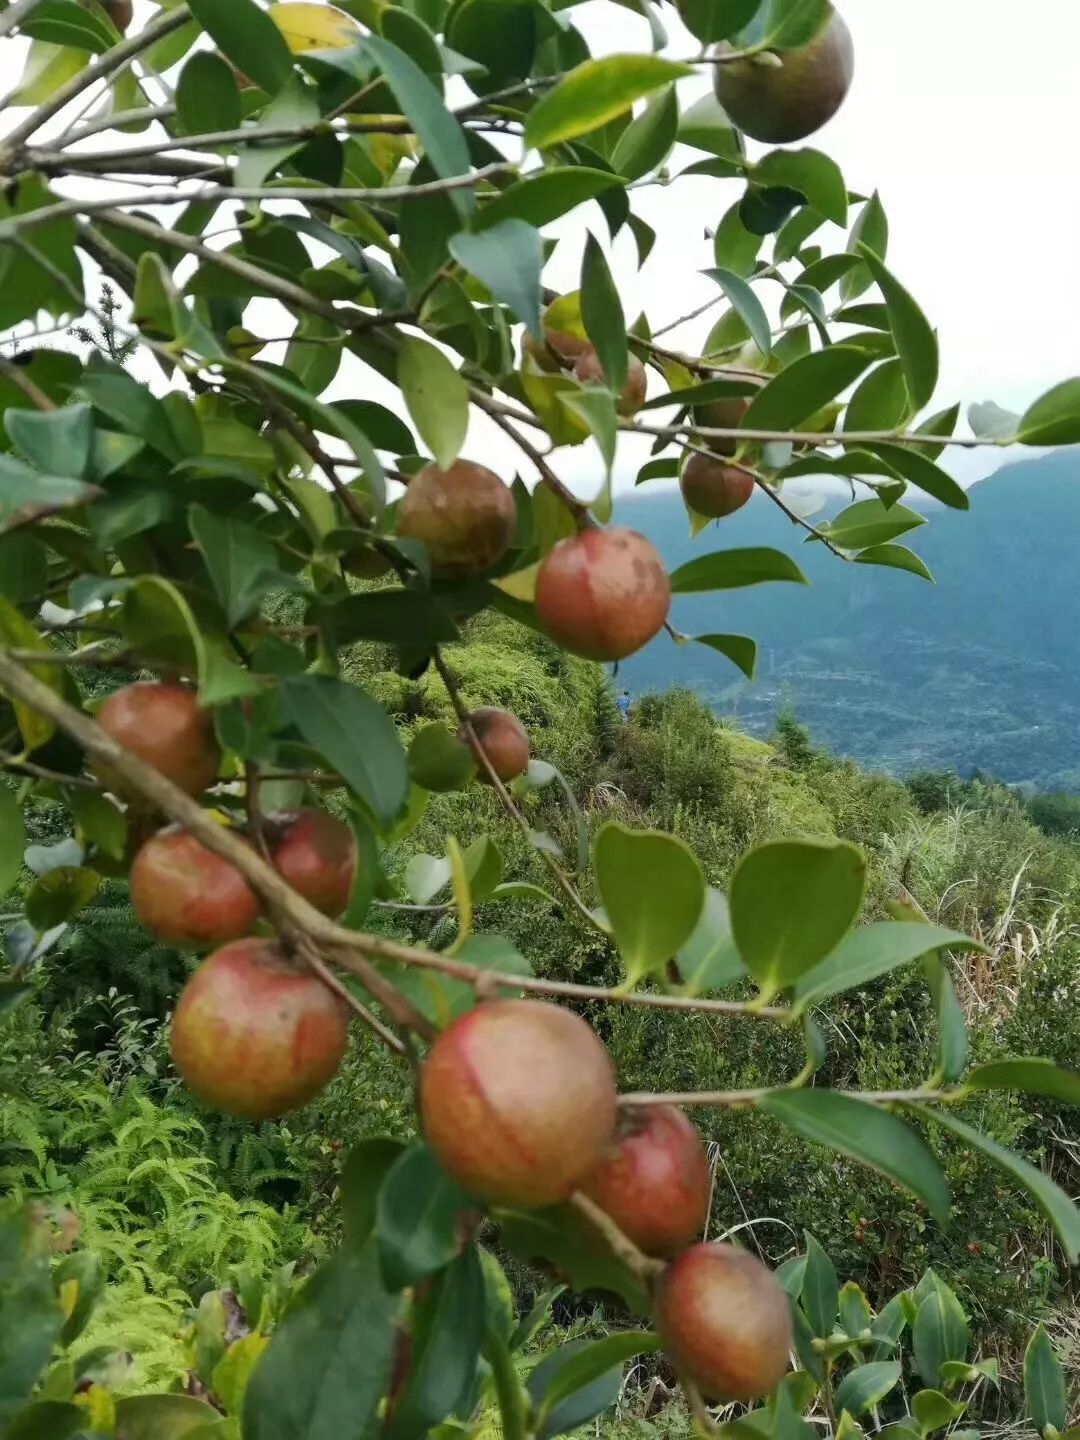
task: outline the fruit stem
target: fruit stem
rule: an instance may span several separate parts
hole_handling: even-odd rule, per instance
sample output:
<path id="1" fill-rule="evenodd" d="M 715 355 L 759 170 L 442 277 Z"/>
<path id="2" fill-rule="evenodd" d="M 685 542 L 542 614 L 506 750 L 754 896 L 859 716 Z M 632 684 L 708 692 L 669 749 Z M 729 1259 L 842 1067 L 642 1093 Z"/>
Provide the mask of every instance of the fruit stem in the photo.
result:
<path id="1" fill-rule="evenodd" d="M 665 1269 L 664 1263 L 651 1258 L 640 1251 L 615 1223 L 607 1213 L 580 1191 L 575 1191 L 570 1197 L 568 1203 L 596 1230 L 600 1233 L 612 1254 L 649 1288 Z"/>

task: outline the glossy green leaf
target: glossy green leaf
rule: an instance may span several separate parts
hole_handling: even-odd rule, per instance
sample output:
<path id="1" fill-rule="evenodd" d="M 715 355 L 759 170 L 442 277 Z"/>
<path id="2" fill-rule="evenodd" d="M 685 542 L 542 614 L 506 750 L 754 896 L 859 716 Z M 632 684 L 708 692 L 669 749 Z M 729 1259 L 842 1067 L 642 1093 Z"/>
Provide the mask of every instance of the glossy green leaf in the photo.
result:
<path id="1" fill-rule="evenodd" d="M 314 126 L 320 119 L 319 108 L 313 92 L 304 84 L 299 75 L 292 74 L 263 111 L 259 119 L 265 127 L 296 129 Z M 236 185 L 254 188 L 263 184 L 265 179 L 301 150 L 306 142 L 301 138 L 285 138 L 268 144 L 246 146 L 240 150 L 234 172 Z"/>
<path id="2" fill-rule="evenodd" d="M 411 337 L 402 342 L 398 352 L 397 377 L 409 413 L 421 437 L 430 448 L 438 465 L 445 471 L 457 460 L 468 426 L 468 392 L 466 383 L 445 354 L 427 341 Z"/>
<path id="3" fill-rule="evenodd" d="M 1024 1393 L 1028 1416 L 1036 1430 L 1042 1435 L 1050 1425 L 1059 1431 L 1064 1430 L 1068 1417 L 1068 1403 L 1064 1368 L 1044 1327 L 1040 1322 L 1028 1343 L 1024 1358 Z"/>
<path id="4" fill-rule="evenodd" d="M 589 133 L 626 111 L 635 101 L 692 72 L 691 68 L 654 55 L 638 54 L 619 54 L 584 61 L 540 99 L 530 111 L 526 122 L 525 139 L 530 148 L 548 148 Z"/>
<path id="5" fill-rule="evenodd" d="M 444 603 L 434 595 L 423 591 L 400 588 L 385 588 L 351 595 L 335 604 L 319 608 L 315 613 L 317 620 L 337 641 L 370 640 L 421 650 L 460 638 L 460 633 Z"/>
<path id="6" fill-rule="evenodd" d="M 886 259 L 889 233 L 888 221 L 877 191 L 863 206 L 849 236 L 848 249 L 851 253 L 858 254 L 860 245 L 865 245 L 882 260 Z M 845 275 L 841 282 L 840 293 L 845 303 L 864 293 L 872 284 L 872 277 L 867 266 L 861 263 Z"/>
<path id="7" fill-rule="evenodd" d="M 819 525 L 818 529 L 840 548 L 847 550 L 860 550 L 870 546 L 885 544 L 925 524 L 924 516 L 901 505 L 884 506 L 878 498 L 856 502 L 842 511 L 832 520 Z"/>
<path id="8" fill-rule="evenodd" d="M 77 507 L 102 494 L 98 487 L 68 477 L 44 474 L 10 455 L 0 455 L 0 532 L 17 528 L 43 516 Z"/>
<path id="9" fill-rule="evenodd" d="M 764 308 L 750 284 L 733 271 L 714 266 L 705 272 L 720 285 L 736 313 L 740 316 L 757 348 L 764 354 L 769 354 L 772 348 L 771 325 Z"/>
<path id="10" fill-rule="evenodd" d="M 975 1067 L 966 1078 L 967 1085 L 977 1090 L 1004 1090 L 1044 1096 L 1075 1106 L 1080 1106 L 1080 1074 L 1061 1068 L 1048 1059 L 1038 1058 L 1017 1058 L 986 1063 Z"/>
<path id="11" fill-rule="evenodd" d="M 273 95 L 286 83 L 293 71 L 293 60 L 281 32 L 265 12 L 251 0 L 230 0 L 229 5 L 221 5 L 218 0 L 190 0 L 190 11 L 224 56 L 260 88 Z"/>
<path id="12" fill-rule="evenodd" d="M 864 985 L 870 981 L 929 952 L 945 948 L 985 951 L 985 947 L 975 940 L 937 925 L 908 922 L 886 921 L 866 926 L 850 935 L 823 961 L 801 976 L 794 988 L 793 997 L 796 1004 L 803 1006 L 817 1004 L 828 996 Z"/>
<path id="13" fill-rule="evenodd" d="M 376 1232 L 380 1269 L 387 1288 L 395 1292 L 404 1289 L 447 1265 L 462 1249 L 460 1216 L 475 1204 L 445 1175 L 426 1146 L 418 1143 L 402 1154 L 389 1171 L 377 1197 Z"/>
<path id="14" fill-rule="evenodd" d="M 863 1414 L 877 1406 L 898 1384 L 901 1376 L 901 1364 L 897 1361 L 869 1362 L 858 1366 L 847 1373 L 836 1389 L 835 1402 L 838 1411 L 846 1411 L 855 1416 Z"/>
<path id="15" fill-rule="evenodd" d="M 448 1416 L 463 1408 L 471 1395 L 484 1332 L 486 1315 L 484 1277 L 476 1247 L 468 1246 L 436 1279 L 413 1315 L 413 1346 L 405 1387 L 392 1411 L 386 1431 L 391 1440 L 422 1440 Z"/>
<path id="16" fill-rule="evenodd" d="M 726 896 L 711 885 L 706 891 L 705 902 L 697 925 L 676 956 L 678 972 L 687 993 L 696 995 L 723 988 L 746 974 L 746 970 L 735 946 Z"/>
<path id="17" fill-rule="evenodd" d="M 967 492 L 948 474 L 914 447 L 897 444 L 871 444 L 866 448 L 885 462 L 910 483 L 951 508 L 965 510 L 971 506 Z"/>
<path id="18" fill-rule="evenodd" d="M 201 606 L 198 617 L 190 604 L 197 596 L 155 575 L 143 575 L 124 592 L 120 618 L 121 627 L 129 644 L 144 657 L 166 667 L 198 678 L 201 703 L 206 706 L 222 704 L 231 699 L 260 693 L 259 682 L 231 658 L 217 617 Z"/>
<path id="19" fill-rule="evenodd" d="M 728 634 L 707 634 L 690 637 L 693 643 L 702 644 L 727 657 L 751 681 L 755 678 L 758 650 L 757 643 L 750 637 Z"/>
<path id="20" fill-rule="evenodd" d="M 477 763 L 469 747 L 444 725 L 436 723 L 424 726 L 416 732 L 409 746 L 408 759 L 410 773 L 415 783 L 432 792 L 448 792 L 462 790 L 477 774 Z"/>
<path id="21" fill-rule="evenodd" d="M 500 221 L 477 233 L 462 232 L 449 241 L 450 254 L 471 274 L 489 289 L 495 298 L 508 306 L 515 317 L 524 323 L 534 336 L 541 338 L 541 292 L 540 275 L 543 263 L 543 247 L 539 231 L 523 220 L 511 218 Z"/>
<path id="22" fill-rule="evenodd" d="M 864 1330 L 870 1330 L 873 1315 L 865 1293 L 855 1281 L 847 1281 L 841 1289 L 839 1296 L 839 1313 L 841 1325 L 846 1334 L 854 1338 L 860 1336 Z"/>
<path id="23" fill-rule="evenodd" d="M 40 933 L 68 921 L 95 898 L 100 886 L 100 875 L 83 867 L 61 866 L 38 878 L 28 892 L 25 899 L 25 911 L 28 920 Z"/>
<path id="24" fill-rule="evenodd" d="M 572 1368 L 592 1347 L 589 1340 L 570 1340 L 542 1359 L 534 1368 L 527 1381 L 528 1393 L 535 1406 L 542 1407 L 543 1421 L 537 1433 L 537 1440 L 549 1440 L 577 1429 L 615 1403 L 622 1387 L 622 1367 L 620 1357 L 587 1383 L 564 1395 L 560 1403 L 543 1407 L 545 1393 L 559 1383 L 560 1376 L 567 1371 L 573 1374 Z"/>
<path id="25" fill-rule="evenodd" d="M 912 1331 L 912 1341 L 916 1368 L 925 1385 L 932 1387 L 940 1382 L 942 1366 L 948 1362 L 957 1362 L 966 1359 L 970 1335 L 968 1322 L 956 1296 L 947 1286 L 935 1286 L 919 1303 Z"/>
<path id="26" fill-rule="evenodd" d="M 1080 379 L 1070 379 L 1056 386 L 1033 403 L 1022 416 L 1016 434 L 1020 442 L 1028 445 L 1051 446 L 1075 444 L 1080 440 Z"/>
<path id="27" fill-rule="evenodd" d="M 864 350 L 852 346 L 834 345 L 826 349 L 811 353 L 795 361 L 766 384 L 753 400 L 741 426 L 747 430 L 784 431 L 794 429 L 838 396 L 872 363 L 873 357 Z"/>
<path id="28" fill-rule="evenodd" d="M 188 515 L 192 536 L 201 550 L 216 591 L 225 610 L 229 625 L 233 627 L 257 611 L 262 601 L 271 590 L 292 587 L 295 581 L 282 573 L 275 548 L 262 532 L 251 525 L 216 514 L 201 506 L 191 506 Z"/>
<path id="29" fill-rule="evenodd" d="M 530 1393 L 538 1409 L 540 1434 L 548 1435 L 562 1434 L 566 1428 L 566 1416 L 556 1420 L 560 1410 L 567 1402 L 614 1370 L 621 1372 L 622 1363 L 640 1355 L 654 1353 L 660 1346 L 660 1339 L 654 1331 L 630 1330 L 616 1332 L 596 1341 L 590 1342 L 566 1357 L 564 1348 L 556 1352 L 562 1363 L 546 1365 L 544 1361 L 534 1370 L 529 1382 Z"/>
<path id="30" fill-rule="evenodd" d="M 38 176 L 28 171 L 20 174 L 18 184 L 0 193 L 0 330 L 7 330 L 20 321 L 34 318 L 40 309 L 57 318 L 82 312 L 83 274 L 77 254 L 74 216 L 62 216 L 21 236 L 21 247 L 6 243 L 5 227 L 17 225 L 18 218 L 48 206 L 58 198 Z M 59 50 L 59 58 L 74 56 L 78 63 L 73 67 L 76 74 L 88 60 L 85 52 Z M 7 95 L 6 103 L 26 104 L 39 102 Z M 55 277 L 57 273 L 64 278 L 60 284 Z"/>
<path id="31" fill-rule="evenodd" d="M 591 232 L 587 237 L 582 267 L 581 298 L 581 312 L 584 328 L 597 353 L 609 388 L 617 396 L 626 384 L 628 369 L 628 349 L 625 320 L 619 295 L 602 250 Z"/>
<path id="32" fill-rule="evenodd" d="M 72 0 L 44 0 L 20 22 L 19 31 L 22 35 L 54 45 L 84 50 L 92 54 L 102 54 L 119 41 L 120 35 L 108 15 L 96 6 L 93 11 L 81 7 Z"/>
<path id="33" fill-rule="evenodd" d="M 77 404 L 42 412 L 26 409 L 13 409 L 5 415 L 5 427 L 13 442 L 29 461 L 46 474 L 79 480 L 86 476 L 91 454 L 93 437 L 92 412 L 87 404 Z"/>
<path id="34" fill-rule="evenodd" d="M 162 1393 L 132 1396 L 119 1399 L 116 1405 L 116 1419 L 119 1433 L 126 1440 L 182 1440 L 216 1420 L 219 1413 L 206 1402 L 193 1397 L 179 1394 Z"/>
<path id="35" fill-rule="evenodd" d="M 941 955 L 937 952 L 923 956 L 922 965 L 937 1015 L 938 1031 L 937 1066 L 943 1079 L 950 1082 L 959 1080 L 967 1065 L 970 1046 L 965 1015 L 957 997 L 955 986 L 949 969 Z"/>
<path id="36" fill-rule="evenodd" d="M 903 366 L 900 360 L 894 358 L 886 361 L 871 371 L 861 382 L 853 394 L 845 411 L 843 427 L 846 431 L 856 432 L 897 430 L 904 427 L 911 415 L 911 405 Z"/>
<path id="37" fill-rule="evenodd" d="M 20 533 L 0 534 L 0 594 L 17 604 L 42 601 L 48 582 L 49 553 L 44 544 L 32 535 L 24 531 Z"/>
<path id="38" fill-rule="evenodd" d="M 699 40 L 709 43 L 731 38 L 752 19 L 760 7 L 762 0 L 684 0 L 680 13 L 687 26 Z"/>
<path id="39" fill-rule="evenodd" d="M 808 584 L 807 580 L 793 560 L 782 552 L 766 547 L 753 547 L 716 552 L 688 561 L 671 574 L 672 593 L 684 594 L 733 589 L 775 581 Z"/>
<path id="40" fill-rule="evenodd" d="M 938 1430 L 945 1429 L 966 1413 L 967 1405 L 963 1402 L 954 1402 L 938 1389 L 925 1389 L 915 1394 L 911 1400 L 911 1410 L 923 1435 L 928 1435 Z"/>
<path id="41" fill-rule="evenodd" d="M 241 125 L 242 113 L 240 95 L 233 70 L 223 58 L 212 51 L 200 50 L 193 53 L 184 65 L 177 82 L 176 97 L 178 130 L 181 135 L 197 135 L 237 129 Z"/>
<path id="42" fill-rule="evenodd" d="M 634 181 L 657 169 L 668 156 L 675 142 L 679 121 L 679 111 L 676 90 L 672 84 L 651 101 L 623 132 L 617 142 L 611 156 L 613 168 L 628 181 Z"/>
<path id="43" fill-rule="evenodd" d="M 718 278 L 718 273 L 733 274 L 743 279 L 753 274 L 762 242 L 762 237 L 750 231 L 743 225 L 737 203 L 728 210 L 717 227 L 714 239 L 714 256 L 718 270 L 711 272 L 714 278 Z M 753 303 L 749 308 L 749 313 L 760 333 L 760 321 Z M 749 330 L 748 322 L 742 310 L 735 306 L 735 314 Z M 771 330 L 766 319 L 766 332 L 769 336 L 767 349 L 771 348 Z"/>
<path id="44" fill-rule="evenodd" d="M 16 883 L 23 863 L 23 854 L 26 844 L 26 834 L 23 816 L 14 791 L 5 784 L 0 783 L 0 897 L 7 894 Z"/>
<path id="45" fill-rule="evenodd" d="M 378 1193 L 389 1171 L 406 1149 L 403 1142 L 387 1137 L 372 1137 L 360 1141 L 349 1151 L 342 1165 L 339 1185 L 341 1214 L 346 1240 L 351 1246 L 360 1247 L 365 1243 L 376 1225 Z"/>
<path id="46" fill-rule="evenodd" d="M 832 1333 L 836 1323 L 839 1301 L 839 1286 L 835 1268 L 831 1260 L 814 1236 L 806 1232 L 805 1237 L 806 1250 L 805 1263 L 800 1296 L 800 1303 L 815 1336 L 826 1340 Z"/>
<path id="47" fill-rule="evenodd" d="M 825 1146 L 874 1169 L 922 1200 L 939 1224 L 946 1224 L 950 1208 L 948 1187 L 940 1165 L 920 1137 L 902 1121 L 884 1109 L 836 1092 L 824 1090 L 778 1090 L 769 1092 L 760 1102 L 760 1107 L 804 1139 Z"/>
<path id="48" fill-rule="evenodd" d="M 879 288 L 886 303 L 899 357 L 903 365 L 912 402 L 918 410 L 930 402 L 937 385 L 939 368 L 939 352 L 937 336 L 914 299 L 885 266 L 868 244 L 862 243 L 858 250 Z"/>
<path id="49" fill-rule="evenodd" d="M 540 29 L 536 10 L 529 0 L 465 0 L 462 4 L 451 6 L 447 22 L 446 39 L 449 46 L 481 64 L 493 77 L 522 78 L 529 74 L 535 57 Z"/>
<path id="50" fill-rule="evenodd" d="M 628 985 L 636 985 L 651 973 L 662 969 L 694 933 L 705 903 L 705 882 L 697 857 L 682 841 L 657 831 L 634 830 L 613 821 L 601 826 L 593 842 L 593 867 L 599 892 L 625 969 Z"/>
<path id="51" fill-rule="evenodd" d="M 877 565 L 907 571 L 934 584 L 933 574 L 919 556 L 906 547 L 892 544 L 883 544 L 866 549 L 854 557 L 857 563 Z"/>
<path id="52" fill-rule="evenodd" d="M 788 187 L 800 191 L 811 206 L 828 220 L 843 226 L 847 219 L 847 190 L 840 167 L 828 156 L 814 149 L 781 149 L 770 152 L 754 168 L 753 174 L 756 181 L 766 186 Z"/>
<path id="53" fill-rule="evenodd" d="M 518 219 L 538 228 L 548 225 L 582 204 L 612 189 L 620 188 L 624 182 L 620 176 L 595 168 L 566 166 L 545 169 L 526 176 L 484 202 L 475 219 L 475 229 L 482 231 L 510 219 Z"/>

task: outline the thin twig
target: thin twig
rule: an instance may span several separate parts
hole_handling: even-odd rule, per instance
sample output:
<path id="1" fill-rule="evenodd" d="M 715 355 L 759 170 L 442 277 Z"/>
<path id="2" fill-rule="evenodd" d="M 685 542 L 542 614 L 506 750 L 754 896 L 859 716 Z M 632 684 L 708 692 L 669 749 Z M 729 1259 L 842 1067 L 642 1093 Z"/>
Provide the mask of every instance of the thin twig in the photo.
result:
<path id="1" fill-rule="evenodd" d="M 24 774 L 31 777 L 61 784 L 101 791 L 104 787 L 92 778 L 80 775 L 71 775 L 50 769 L 6 752 L 0 752 L 0 768 L 15 774 Z"/>
<path id="2" fill-rule="evenodd" d="M 557 476 L 539 450 L 519 432 L 509 417 L 506 407 L 475 387 L 471 387 L 470 396 L 473 403 L 483 410 L 529 459 L 535 467 L 543 484 L 557 496 L 574 517 L 580 528 L 588 528 L 597 524 L 587 506 L 575 497 Z"/>
<path id="3" fill-rule="evenodd" d="M 569 1203 L 602 1237 L 608 1248 L 616 1258 L 650 1288 L 663 1272 L 665 1267 L 663 1262 L 647 1256 L 628 1238 L 605 1211 L 582 1192 L 576 1191 L 570 1195 Z"/>
<path id="4" fill-rule="evenodd" d="M 725 300 L 724 292 L 719 292 L 716 296 L 693 310 L 669 322 L 653 331 L 650 344 L 660 336 L 697 318 Z M 652 348 L 656 348 L 653 344 Z"/>
<path id="5" fill-rule="evenodd" d="M 54 403 L 26 373 L 22 367 L 5 358 L 0 360 L 0 373 L 20 390 L 29 401 L 40 411 L 50 411 L 56 408 Z"/>
<path id="6" fill-rule="evenodd" d="M 395 1032 L 381 1022 L 338 978 L 322 960 L 314 946 L 301 939 L 297 947 L 302 957 L 309 966 L 332 991 L 337 994 L 361 1021 L 376 1034 L 387 1047 L 404 1058 L 409 1057 L 409 1048 Z"/>

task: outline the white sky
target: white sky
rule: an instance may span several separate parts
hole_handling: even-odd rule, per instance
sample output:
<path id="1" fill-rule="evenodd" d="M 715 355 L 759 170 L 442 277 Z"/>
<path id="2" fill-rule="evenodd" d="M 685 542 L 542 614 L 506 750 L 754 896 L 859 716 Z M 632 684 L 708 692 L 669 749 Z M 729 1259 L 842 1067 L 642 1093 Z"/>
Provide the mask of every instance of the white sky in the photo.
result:
<path id="1" fill-rule="evenodd" d="M 891 222 L 889 263 L 940 330 L 943 362 L 938 404 L 990 399 L 1020 410 L 1053 382 L 1080 372 L 1080 290 L 1072 279 L 1080 233 L 1080 196 L 1073 177 L 1073 140 L 1080 132 L 1080 91 L 1074 70 L 1080 49 L 1079 0 L 1027 0 L 1020 16 L 1014 0 L 840 0 L 856 46 L 856 78 L 848 101 L 831 124 L 805 143 L 825 149 L 842 165 L 850 189 L 880 191 Z M 639 276 L 630 235 L 621 236 L 612 258 L 629 319 L 643 307 L 656 328 L 713 296 L 715 285 L 695 272 L 713 262 L 704 229 L 714 227 L 742 190 L 738 183 L 697 178 L 635 193 L 635 209 L 659 231 L 657 247 Z M 646 24 L 620 5 L 592 0 L 575 13 L 597 52 L 648 47 Z M 607 237 L 598 207 L 589 204 L 556 230 L 564 236 L 544 279 L 559 289 L 575 289 L 585 226 Z M 466 452 L 510 474 L 520 461 L 505 438 L 478 415 L 471 426 Z M 556 469 L 585 493 L 600 485 L 600 464 L 591 442 L 556 456 Z M 386 401 L 395 393 L 349 358 L 329 397 L 361 394 Z M 1003 454 L 950 452 L 947 463 L 965 480 L 997 467 Z M 622 445 L 615 483 L 629 485 L 646 449 L 631 438 Z M 691 351 L 705 337 L 711 316 L 668 336 L 665 342 Z M 5 89 L 17 76 L 23 45 L 8 40 L 0 65 Z M 664 5 L 673 54 L 689 55 L 696 47 Z M 706 89 L 706 79 L 682 82 L 688 98 Z M 675 167 L 702 155 L 685 150 L 675 155 Z"/>

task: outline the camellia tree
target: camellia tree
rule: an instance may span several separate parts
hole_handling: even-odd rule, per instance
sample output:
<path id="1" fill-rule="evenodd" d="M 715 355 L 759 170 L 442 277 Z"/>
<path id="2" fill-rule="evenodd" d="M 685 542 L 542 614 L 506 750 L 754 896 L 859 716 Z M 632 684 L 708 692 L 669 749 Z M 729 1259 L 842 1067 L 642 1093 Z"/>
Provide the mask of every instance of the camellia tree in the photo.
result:
<path id="1" fill-rule="evenodd" d="M 948 1185 L 923 1132 L 940 1128 L 1029 1189 L 1075 1262 L 1080 1214 L 1054 1182 L 962 1120 L 956 1106 L 982 1090 L 1013 1089 L 1078 1101 L 1080 1080 L 1034 1058 L 972 1067 L 945 952 L 978 945 L 930 923 L 901 895 L 893 919 L 859 928 L 865 861 L 850 844 L 783 840 L 747 854 L 722 896 L 676 837 L 604 822 L 569 855 L 533 823 L 537 789 L 558 779 L 512 714 L 462 705 L 453 656 L 487 607 L 582 657 L 616 663 L 665 631 L 753 671 L 750 637 L 678 634 L 668 621 L 671 596 L 804 578 L 787 553 L 702 542 L 702 554 L 670 574 L 646 537 L 609 525 L 619 439 L 631 432 L 654 442 L 638 481 L 678 477 L 695 533 L 761 494 L 841 562 L 928 572 L 900 539 L 922 519 L 901 502 L 909 485 L 957 509 L 968 497 L 937 461 L 946 445 L 1080 442 L 1080 379 L 1055 388 L 1022 416 L 978 405 L 958 439 L 959 406 L 926 416 L 939 377 L 936 333 L 886 263 L 888 224 L 878 197 L 851 193 L 835 162 L 802 143 L 843 104 L 854 66 L 850 32 L 825 0 L 682 0 L 678 9 L 632 0 L 653 36 L 650 52 L 591 55 L 571 0 L 351 0 L 328 4 L 174 0 L 133 13 L 127 0 L 13 0 L 0 14 L 0 36 L 29 41 L 0 151 L 0 322 L 18 341 L 0 363 L 0 750 L 0 881 L 14 886 L 25 845 L 19 798 L 39 793 L 68 802 L 85 860 L 43 873 L 25 894 L 26 921 L 8 933 L 7 1003 L 105 875 L 129 874 L 134 909 L 152 935 L 210 952 L 176 1001 L 171 1052 L 186 1085 L 210 1106 L 256 1120 L 303 1105 L 335 1075 L 353 1022 L 413 1070 L 421 1142 L 366 1142 L 342 1166 L 343 1244 L 206 1400 L 172 1396 L 94 1422 L 122 1434 L 239 1436 L 252 1440 L 453 1434 L 492 1398 L 507 1440 L 543 1440 L 578 1426 L 609 1402 L 624 1360 L 663 1347 L 702 1427 L 714 1402 L 759 1402 L 752 1433 L 807 1434 L 799 1415 L 819 1393 L 839 1430 L 859 1430 L 831 1384 L 834 1365 L 859 1355 L 878 1380 L 904 1316 L 836 1332 L 835 1274 L 814 1250 L 776 1276 L 739 1247 L 699 1244 L 710 1196 L 702 1144 L 685 1108 L 759 1109 L 810 1142 L 881 1171 L 946 1223 Z M 786 1086 L 746 1092 L 625 1095 L 587 1016 L 606 1003 L 706 1013 L 802 1030 L 807 1061 Z M 719 319 L 692 355 L 658 344 L 645 317 L 629 322 L 606 259 L 606 240 L 628 232 L 643 262 L 657 236 L 632 207 L 642 187 L 688 175 L 737 182 L 741 196 L 714 227 Z M 430 793 L 486 783 L 534 848 L 536 874 L 505 884 L 494 838 L 418 860 L 432 889 L 451 884 L 457 937 L 443 952 L 387 940 L 373 923 L 383 847 L 404 844 Z M 842 1094 L 812 1083 L 826 1055 L 814 1007 L 917 959 L 936 1000 L 940 1034 L 934 1072 L 905 1092 Z M 61 1262 L 54 1300 L 30 1231 L 4 1246 L 0 1279 L 28 1317 L 0 1390 L 10 1434 L 73 1434 L 88 1422 L 72 1370 L 35 1393 L 36 1375 L 80 1321 L 78 1253 Z M 485 1237 L 546 1265 L 574 1287 L 617 1293 L 642 1326 L 553 1353 L 525 1377 L 513 1353 L 529 1335 Z M 544 978 L 542 961 L 474 928 L 479 904 L 508 898 L 598 930 L 621 959 L 625 981 L 612 991 Z M 406 677 L 438 672 L 461 726 L 424 725 L 408 740 L 341 661 L 355 641 L 382 642 Z M 595 200 L 576 292 L 546 290 L 547 225 Z M 788 480 L 810 474 L 859 480 L 858 499 L 816 527 L 784 496 Z M 461 453 L 474 407 L 520 456 L 524 480 Z M 46 343 L 41 316 L 104 327 L 88 358 Z M 321 399 L 345 360 L 401 400 Z M 560 453 L 574 445 L 595 457 L 596 483 L 585 501 L 560 481 Z M 82 694 L 91 666 L 132 675 L 99 706 Z M 920 1296 L 946 1345 L 952 1311 L 933 1285 Z M 1033 1383 L 1055 1371 L 1045 1335 L 1033 1351 Z M 1037 1383 L 1046 1434 L 1065 1419 Z M 94 307 L 103 278 L 131 304 Z M 683 102 L 699 71 L 712 79 L 706 98 Z M 38 1279 L 13 1280 L 18 1249 Z M 844 1394 L 877 1395 L 865 1372 Z"/>

